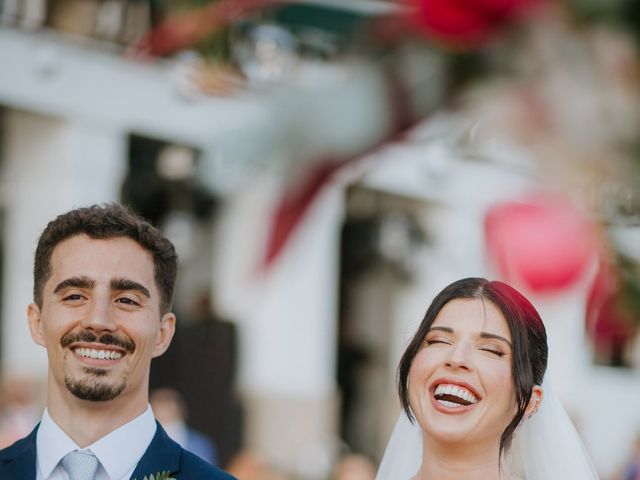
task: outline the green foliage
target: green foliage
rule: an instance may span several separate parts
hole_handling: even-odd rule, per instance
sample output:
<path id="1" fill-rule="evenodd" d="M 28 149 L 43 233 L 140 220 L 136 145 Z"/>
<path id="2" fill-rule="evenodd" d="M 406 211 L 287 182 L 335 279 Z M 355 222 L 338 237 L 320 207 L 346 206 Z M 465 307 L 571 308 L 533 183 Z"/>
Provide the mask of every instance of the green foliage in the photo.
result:
<path id="1" fill-rule="evenodd" d="M 159 472 L 154 475 L 152 474 L 148 476 L 145 476 L 143 480 L 175 480 L 174 478 L 170 476 L 170 472 L 168 471 L 161 471 L 163 472 Z"/>
<path id="2" fill-rule="evenodd" d="M 621 276 L 621 291 L 623 304 L 634 314 L 629 317 L 639 322 L 640 316 L 637 314 L 640 313 L 640 269 L 635 261 L 620 255 L 618 261 L 618 265 Z"/>
<path id="3" fill-rule="evenodd" d="M 567 0 L 567 4 L 572 14 L 579 22 L 594 23 L 607 23 L 629 30 L 636 39 L 640 44 L 640 8 L 637 0 Z"/>

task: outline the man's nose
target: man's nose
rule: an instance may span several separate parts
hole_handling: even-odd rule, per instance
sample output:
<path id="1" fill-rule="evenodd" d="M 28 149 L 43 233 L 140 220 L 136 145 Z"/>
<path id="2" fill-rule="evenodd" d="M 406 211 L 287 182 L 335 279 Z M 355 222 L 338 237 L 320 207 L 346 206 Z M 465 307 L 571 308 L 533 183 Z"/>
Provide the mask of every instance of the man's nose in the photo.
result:
<path id="1" fill-rule="evenodd" d="M 116 323 L 113 317 L 113 313 L 110 299 L 94 298 L 92 302 L 90 310 L 87 313 L 83 320 L 83 326 L 97 331 L 105 330 L 112 331 L 117 328 Z"/>

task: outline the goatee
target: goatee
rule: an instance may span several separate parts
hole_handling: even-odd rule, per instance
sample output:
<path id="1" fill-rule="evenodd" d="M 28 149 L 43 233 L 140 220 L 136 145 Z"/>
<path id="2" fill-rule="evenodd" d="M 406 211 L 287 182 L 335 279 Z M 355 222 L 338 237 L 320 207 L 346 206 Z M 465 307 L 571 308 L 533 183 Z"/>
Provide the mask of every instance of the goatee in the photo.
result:
<path id="1" fill-rule="evenodd" d="M 86 379 L 76 380 L 67 375 L 65 378 L 65 384 L 69 392 L 80 399 L 95 402 L 102 402 L 112 400 L 122 393 L 125 387 L 125 382 L 114 386 L 106 383 L 102 383 L 93 379 Z M 97 377 L 102 373 L 93 372 Z"/>

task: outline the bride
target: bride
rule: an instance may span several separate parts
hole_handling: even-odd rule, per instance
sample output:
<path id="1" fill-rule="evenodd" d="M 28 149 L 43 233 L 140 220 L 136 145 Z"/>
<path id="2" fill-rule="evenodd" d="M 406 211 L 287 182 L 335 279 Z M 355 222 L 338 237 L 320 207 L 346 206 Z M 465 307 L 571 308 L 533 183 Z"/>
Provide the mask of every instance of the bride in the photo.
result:
<path id="1" fill-rule="evenodd" d="M 532 304 L 516 290 L 504 283 L 477 278 L 468 278 L 454 282 L 436 296 L 402 358 L 398 370 L 399 394 L 403 410 L 386 450 L 375 480 L 597 480 L 598 476 L 579 437 L 566 413 L 544 378 L 547 363 L 548 349 L 544 324 Z"/>

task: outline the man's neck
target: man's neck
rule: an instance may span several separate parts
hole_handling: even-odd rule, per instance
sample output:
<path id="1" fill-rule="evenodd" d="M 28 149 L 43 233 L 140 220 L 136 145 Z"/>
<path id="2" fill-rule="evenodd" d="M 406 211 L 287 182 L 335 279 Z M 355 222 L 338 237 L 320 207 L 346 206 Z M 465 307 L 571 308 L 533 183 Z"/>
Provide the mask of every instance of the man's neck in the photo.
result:
<path id="1" fill-rule="evenodd" d="M 92 444 L 145 412 L 148 406 L 148 398 L 142 395 L 134 399 L 123 396 L 113 400 L 102 402 L 94 402 L 78 399 L 68 391 L 60 392 L 49 388 L 47 404 L 47 409 L 52 419 L 79 447 L 84 448 Z"/>

